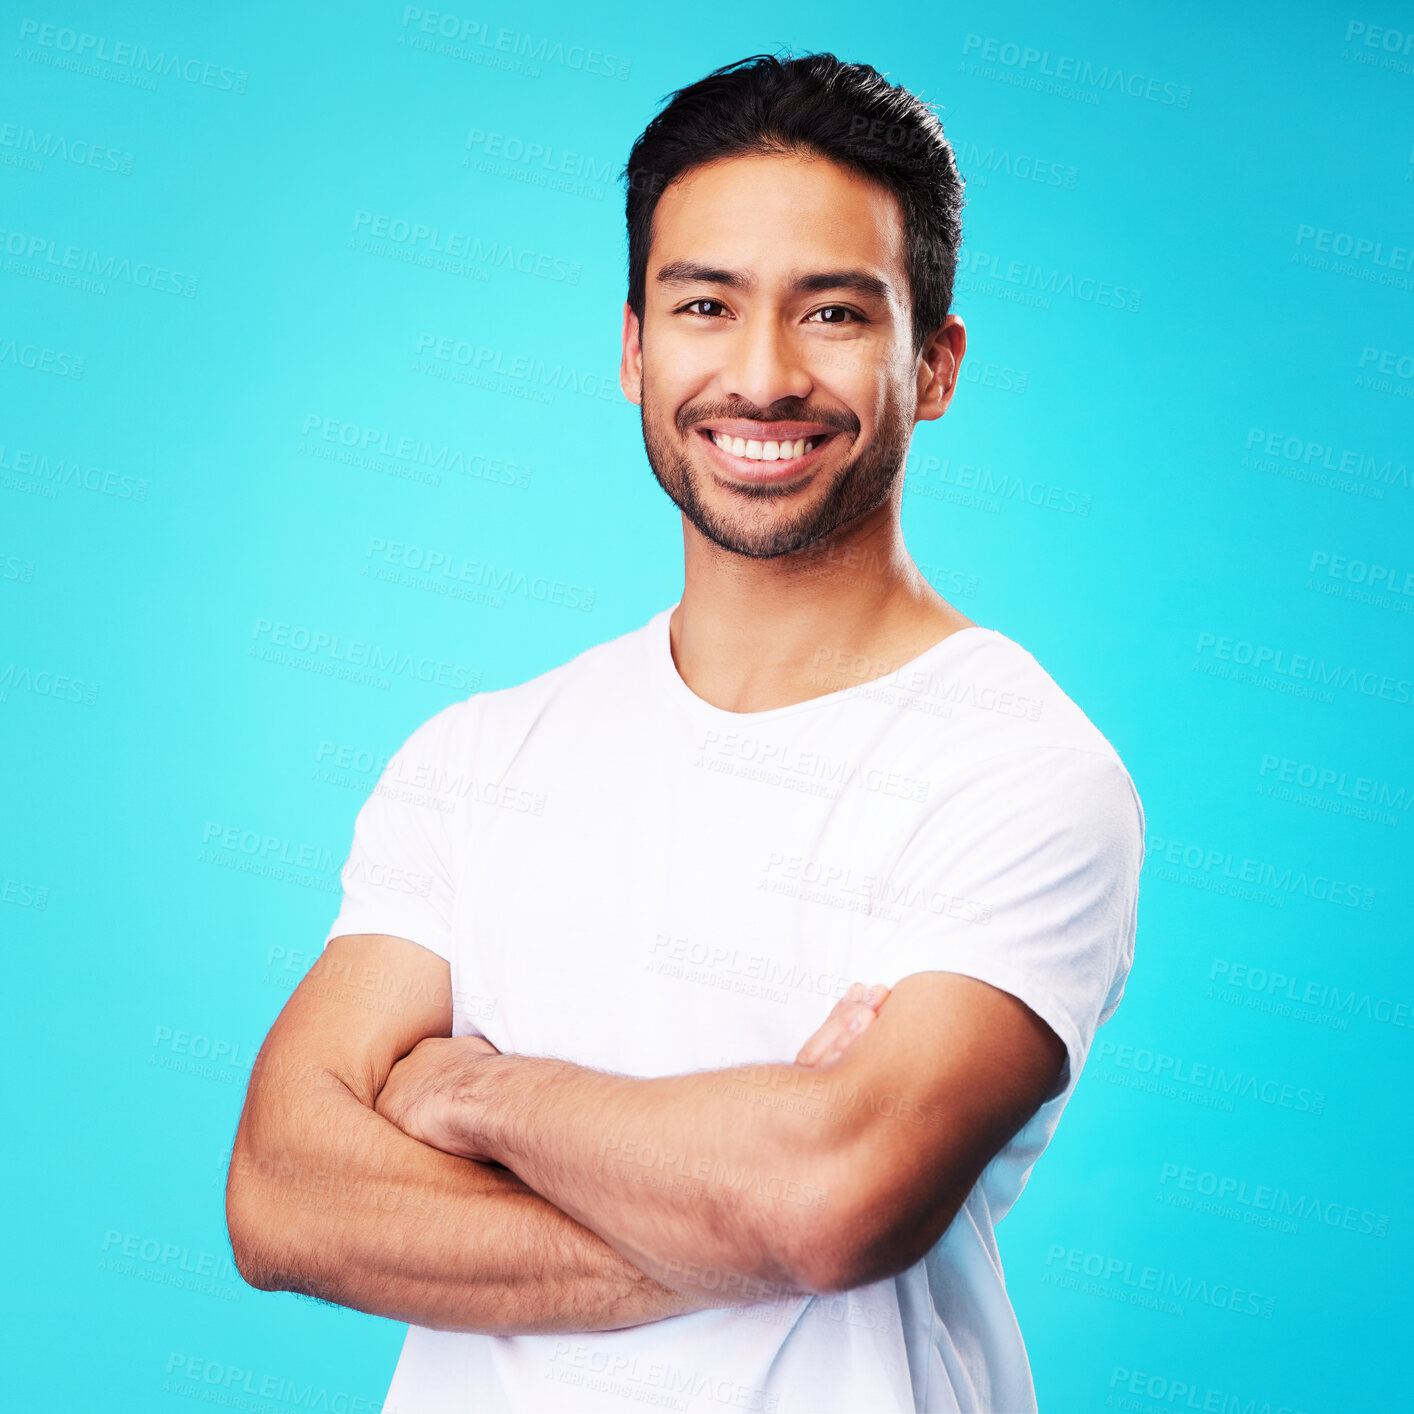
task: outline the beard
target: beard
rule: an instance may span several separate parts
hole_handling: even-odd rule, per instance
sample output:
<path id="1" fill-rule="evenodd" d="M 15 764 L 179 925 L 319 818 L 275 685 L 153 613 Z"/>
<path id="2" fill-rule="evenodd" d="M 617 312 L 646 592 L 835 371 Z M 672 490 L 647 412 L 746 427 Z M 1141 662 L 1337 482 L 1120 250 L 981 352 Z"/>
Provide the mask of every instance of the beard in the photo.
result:
<path id="1" fill-rule="evenodd" d="M 888 500 L 905 466 L 912 427 L 892 397 L 875 437 L 855 458 L 831 473 L 833 479 L 824 495 L 819 494 L 820 471 L 803 495 L 798 485 L 736 483 L 727 491 L 703 492 L 714 485 L 711 472 L 694 464 L 686 443 L 700 423 L 714 419 L 739 418 L 756 421 L 809 422 L 838 429 L 837 433 L 858 434 L 859 422 L 850 414 L 833 410 L 812 410 L 801 398 L 786 398 L 771 404 L 771 413 L 747 405 L 705 402 L 685 404 L 667 427 L 653 415 L 646 372 L 640 409 L 645 450 L 656 481 L 701 535 L 727 551 L 757 560 L 792 554 L 816 543 Z M 790 506 L 791 496 L 805 504 Z"/>

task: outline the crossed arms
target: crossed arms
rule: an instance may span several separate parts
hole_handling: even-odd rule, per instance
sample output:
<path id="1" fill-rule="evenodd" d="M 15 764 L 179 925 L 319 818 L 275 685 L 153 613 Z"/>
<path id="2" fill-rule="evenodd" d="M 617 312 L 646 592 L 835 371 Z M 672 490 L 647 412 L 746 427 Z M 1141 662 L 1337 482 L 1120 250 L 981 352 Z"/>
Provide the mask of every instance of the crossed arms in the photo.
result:
<path id="1" fill-rule="evenodd" d="M 444 959 L 404 939 L 361 934 L 333 939 L 278 1017 L 255 1064 L 227 1179 L 227 1219 L 236 1261 L 245 1279 L 263 1290 L 294 1290 L 423 1327 L 504 1334 L 618 1329 L 700 1309 L 852 1288 L 906 1270 L 939 1239 L 984 1167 L 1054 1089 L 1066 1054 L 1055 1033 L 1014 996 L 962 975 L 930 971 L 905 977 L 876 1011 L 868 1002 L 842 1002 L 793 1062 L 647 1079 L 611 1075 L 549 1058 L 501 1055 L 478 1037 L 451 1038 L 450 971 Z"/>

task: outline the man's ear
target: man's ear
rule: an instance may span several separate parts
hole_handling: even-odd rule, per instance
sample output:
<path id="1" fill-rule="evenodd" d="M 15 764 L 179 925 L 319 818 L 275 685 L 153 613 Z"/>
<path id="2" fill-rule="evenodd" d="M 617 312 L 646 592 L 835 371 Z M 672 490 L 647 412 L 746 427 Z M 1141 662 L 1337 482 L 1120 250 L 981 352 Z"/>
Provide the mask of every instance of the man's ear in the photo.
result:
<path id="1" fill-rule="evenodd" d="M 625 301 L 622 337 L 622 351 L 620 371 L 620 384 L 625 397 L 632 403 L 642 405 L 642 352 L 639 321 L 629 304 Z"/>
<path id="2" fill-rule="evenodd" d="M 950 314 L 925 343 L 918 356 L 917 377 L 917 406 L 916 421 L 934 420 L 945 414 L 954 394 L 966 345 L 965 325 L 958 316 Z"/>

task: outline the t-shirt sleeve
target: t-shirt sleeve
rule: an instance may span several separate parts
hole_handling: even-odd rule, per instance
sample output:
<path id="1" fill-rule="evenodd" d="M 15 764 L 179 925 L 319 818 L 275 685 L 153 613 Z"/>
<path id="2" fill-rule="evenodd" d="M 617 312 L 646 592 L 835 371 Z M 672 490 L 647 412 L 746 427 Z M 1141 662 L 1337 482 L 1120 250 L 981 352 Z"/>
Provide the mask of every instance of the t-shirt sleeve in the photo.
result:
<path id="1" fill-rule="evenodd" d="M 1133 957 L 1144 833 L 1143 807 L 1119 758 L 1086 749 L 1042 745 L 1006 752 L 969 768 L 908 844 L 888 884 L 900 904 L 893 919 L 882 918 L 874 959 L 882 970 L 875 978 L 891 985 L 914 971 L 946 971 L 972 976 L 1017 997 L 1046 1022 L 1065 1044 L 1068 1061 L 1048 1101 L 1068 1091 L 1078 1076 L 1096 1030 L 1118 1007 Z"/>
<path id="2" fill-rule="evenodd" d="M 325 948 L 336 937 L 347 934 L 382 934 L 409 939 L 451 962 L 457 862 L 455 842 L 457 837 L 454 750 L 465 703 L 456 703 L 436 714 L 412 733 L 385 766 L 374 789 L 357 814 L 351 849 L 340 876 L 343 892 L 340 910 L 324 941 Z"/>

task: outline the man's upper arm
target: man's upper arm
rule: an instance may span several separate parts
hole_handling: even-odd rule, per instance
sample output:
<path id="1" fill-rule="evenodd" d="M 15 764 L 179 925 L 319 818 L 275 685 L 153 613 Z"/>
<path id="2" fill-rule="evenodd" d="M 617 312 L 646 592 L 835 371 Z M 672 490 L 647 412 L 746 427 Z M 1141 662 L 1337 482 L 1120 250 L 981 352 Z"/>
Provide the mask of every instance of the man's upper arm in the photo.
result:
<path id="1" fill-rule="evenodd" d="M 817 1248 L 823 1269 L 812 1274 L 812 1289 L 845 1289 L 896 1274 L 920 1259 L 941 1237 L 985 1167 L 1055 1089 L 1067 1054 L 1064 1044 L 1052 1029 L 1016 997 L 971 977 L 939 971 L 909 975 L 897 984 L 875 1021 L 836 1064 L 822 1068 L 829 1102 L 843 1122 L 824 1185 L 829 1195 Z"/>
<path id="2" fill-rule="evenodd" d="M 450 967 L 446 960 L 419 944 L 389 935 L 362 934 L 333 937 L 295 990 L 272 1027 L 252 1075 L 252 1097 L 277 1094 L 280 1087 L 332 1075 L 370 1109 L 394 1064 L 426 1036 L 450 1036 L 452 1017 Z"/>
<path id="3" fill-rule="evenodd" d="M 339 913 L 326 934 L 326 943 L 344 934 L 382 935 L 412 940 L 445 960 L 452 956 L 454 907 L 463 822 L 459 813 L 466 793 L 454 784 L 464 778 L 468 738 L 474 719 L 471 701 L 450 704 L 414 730 L 389 760 L 356 817 L 350 851 L 341 873 L 342 895 Z"/>
<path id="4" fill-rule="evenodd" d="M 450 764 L 464 748 L 470 704 L 454 702 L 418 726 L 387 761 L 377 783 L 357 812 L 349 855 L 341 872 L 342 896 L 338 914 L 325 936 L 324 949 L 273 1025 L 252 1078 L 252 1094 L 278 1099 L 281 1085 L 333 1074 L 371 1108 L 393 1064 L 425 1037 L 452 1034 L 450 959 L 459 833 L 451 818 L 457 803 L 454 793 L 435 791 L 427 782 L 448 781 Z"/>
<path id="5" fill-rule="evenodd" d="M 978 765 L 917 833 L 900 867 L 900 878 L 926 900 L 943 900 L 945 908 L 905 910 L 899 920 L 884 918 L 859 942 L 874 978 L 897 982 L 876 1023 L 832 1069 L 840 1094 L 859 1097 L 829 1158 L 841 1221 L 824 1227 L 820 1243 L 852 1285 L 902 1270 L 923 1255 L 941 1235 L 985 1167 L 1042 1105 L 1066 1097 L 1084 1062 L 1095 1030 L 1115 1009 L 1132 959 L 1143 832 L 1142 812 L 1126 772 L 1113 755 L 1061 747 L 1020 749 Z M 998 1190 L 998 1217 L 1015 1195 Z"/>
<path id="6" fill-rule="evenodd" d="M 227 1223 L 237 1262 L 246 1278 L 271 1290 L 273 1262 L 288 1263 L 300 1210 L 279 1202 L 282 1176 L 308 1163 L 322 1173 L 328 1160 L 320 1155 L 340 1132 L 338 1108 L 362 1105 L 371 1111 L 392 1067 L 424 1037 L 451 1034 L 450 966 L 432 952 L 405 939 L 381 935 L 351 935 L 332 938 L 280 1012 L 256 1059 L 233 1146 L 226 1192 Z"/>

